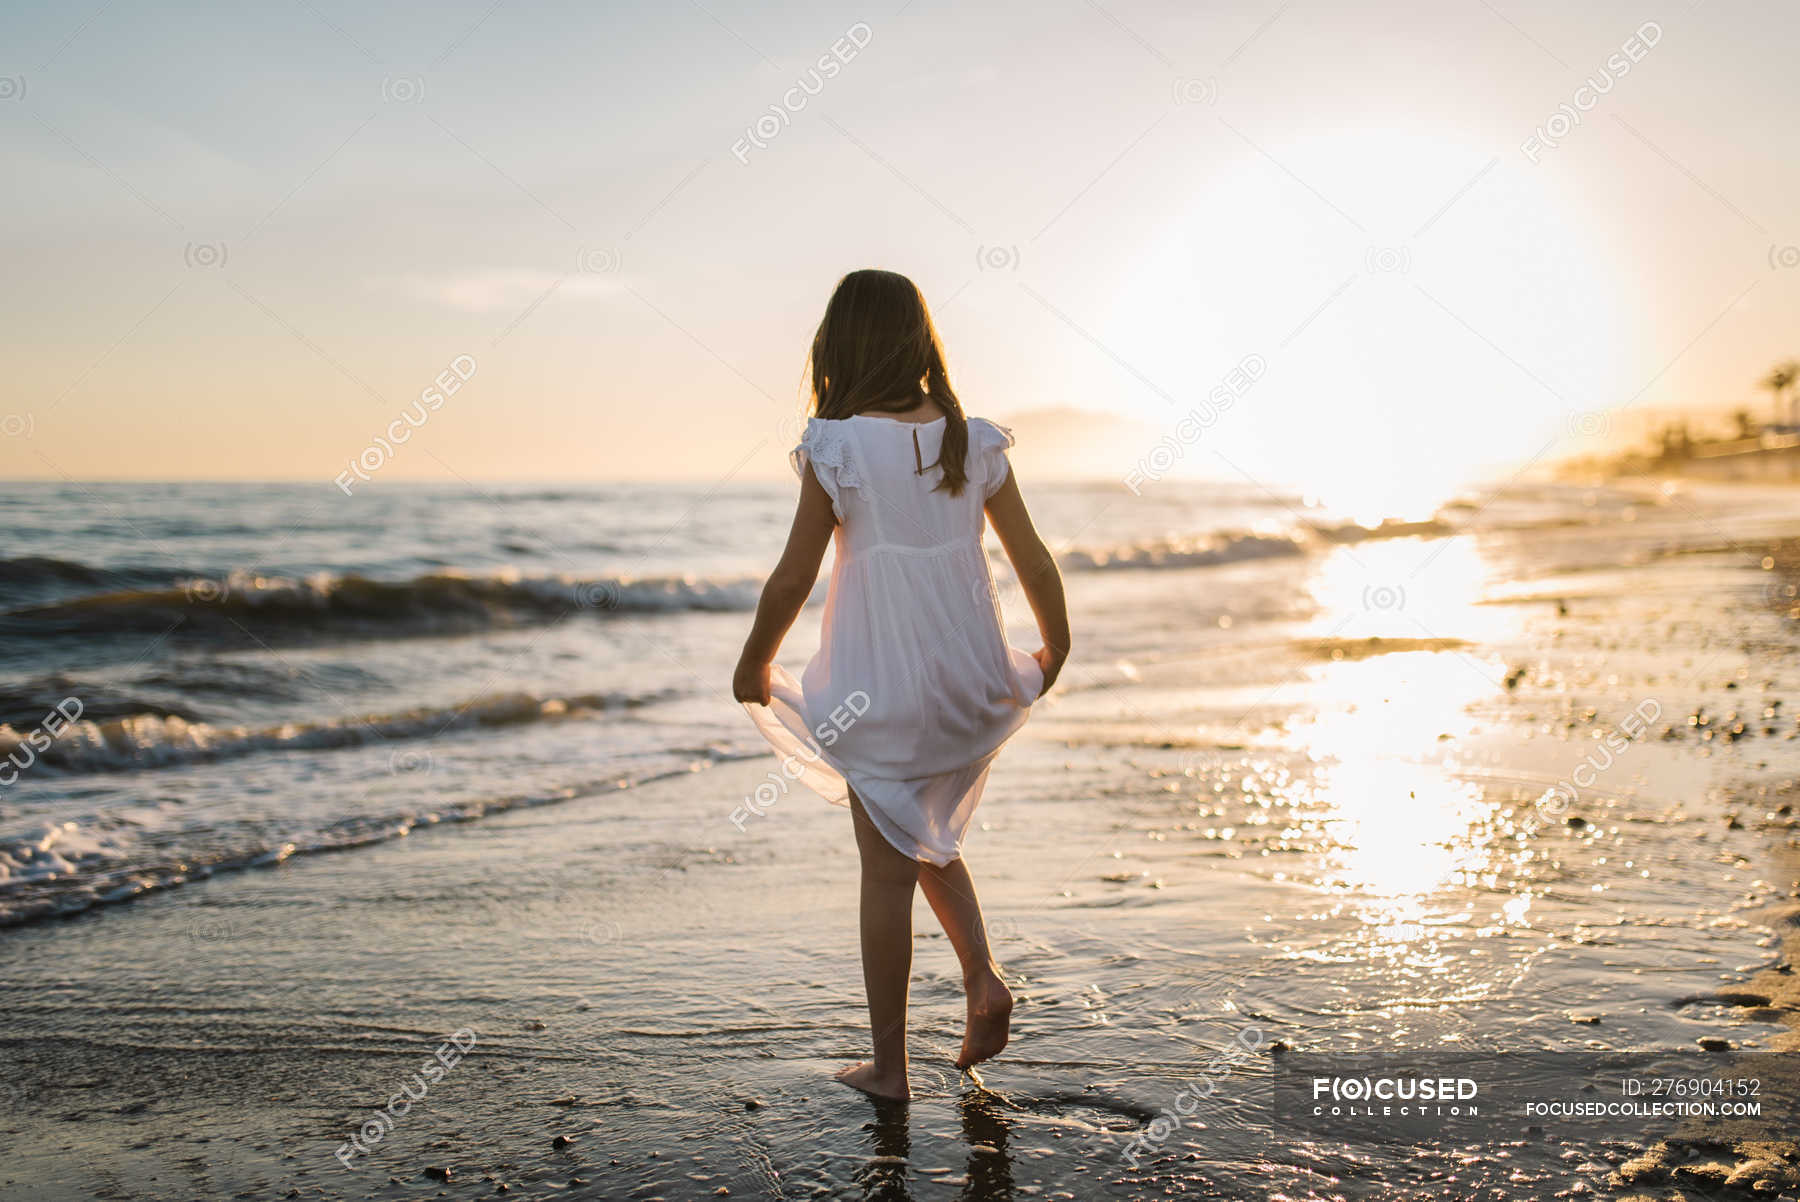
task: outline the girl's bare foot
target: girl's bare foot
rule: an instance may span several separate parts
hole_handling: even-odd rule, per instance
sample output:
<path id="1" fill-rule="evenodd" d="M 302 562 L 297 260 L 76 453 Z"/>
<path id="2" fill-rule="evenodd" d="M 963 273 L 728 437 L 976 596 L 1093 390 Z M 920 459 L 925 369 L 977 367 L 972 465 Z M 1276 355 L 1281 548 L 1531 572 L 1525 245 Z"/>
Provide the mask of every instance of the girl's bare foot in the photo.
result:
<path id="1" fill-rule="evenodd" d="M 837 1081 L 881 1099 L 897 1101 L 910 1101 L 910 1090 L 905 1072 L 895 1073 L 884 1073 L 879 1071 L 873 1062 L 865 1062 L 843 1068 L 834 1075 Z"/>
<path id="2" fill-rule="evenodd" d="M 996 1056 L 1007 1046 L 1010 1032 L 1010 1016 L 1013 1005 L 1012 995 L 997 973 L 990 971 L 965 985 L 967 997 L 967 1019 L 964 1045 L 956 1063 L 958 1068 L 965 1069 Z"/>

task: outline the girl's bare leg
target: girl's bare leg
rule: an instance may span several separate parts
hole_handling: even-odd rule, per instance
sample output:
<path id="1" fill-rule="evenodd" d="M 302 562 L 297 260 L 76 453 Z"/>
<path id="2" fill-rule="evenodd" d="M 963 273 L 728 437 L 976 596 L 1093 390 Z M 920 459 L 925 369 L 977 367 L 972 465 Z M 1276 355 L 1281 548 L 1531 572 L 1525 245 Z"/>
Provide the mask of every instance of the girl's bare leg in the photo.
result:
<path id="1" fill-rule="evenodd" d="M 956 1066 L 966 1068 L 997 1055 L 1008 1043 L 1013 999 L 992 956 L 976 891 L 964 861 L 960 858 L 942 867 L 920 864 L 920 885 L 952 944 L 962 965 L 967 1006 L 965 1041 Z"/>
<path id="2" fill-rule="evenodd" d="M 912 952 L 911 916 L 914 890 L 920 865 L 893 848 L 874 826 L 854 792 L 850 799 L 861 864 L 860 921 L 863 970 L 874 1046 L 874 1060 L 840 1070 L 836 1079 L 876 1096 L 904 1100 L 910 1097 L 907 1075 L 906 1016 Z"/>

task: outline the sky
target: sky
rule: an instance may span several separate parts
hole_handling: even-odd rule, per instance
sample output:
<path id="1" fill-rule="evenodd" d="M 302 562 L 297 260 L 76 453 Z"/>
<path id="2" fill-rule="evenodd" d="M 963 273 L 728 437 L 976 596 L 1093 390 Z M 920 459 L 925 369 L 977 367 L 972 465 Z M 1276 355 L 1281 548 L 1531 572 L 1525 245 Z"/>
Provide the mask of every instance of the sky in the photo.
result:
<path id="1" fill-rule="evenodd" d="M 0 404 L 0 479 L 336 479 L 362 462 L 372 488 L 406 481 L 767 480 L 786 473 L 811 333 L 837 277 L 865 265 L 907 272 L 932 302 L 966 409 L 1016 425 L 1021 476 L 1242 478 L 1396 512 L 1469 480 L 1640 436 L 1649 421 L 1685 407 L 1770 409 L 1755 383 L 1774 360 L 1800 353 L 1800 169 L 1790 137 L 1800 98 L 1791 56 L 1800 14 L 1792 5 L 1449 0 L 969 3 L 370 3 L 321 0 L 246 6 L 85 2 L 0 9 L 0 228 L 11 285 L 0 298 L 7 378 Z M 407 411 L 423 424 L 384 450 L 376 440 Z"/>

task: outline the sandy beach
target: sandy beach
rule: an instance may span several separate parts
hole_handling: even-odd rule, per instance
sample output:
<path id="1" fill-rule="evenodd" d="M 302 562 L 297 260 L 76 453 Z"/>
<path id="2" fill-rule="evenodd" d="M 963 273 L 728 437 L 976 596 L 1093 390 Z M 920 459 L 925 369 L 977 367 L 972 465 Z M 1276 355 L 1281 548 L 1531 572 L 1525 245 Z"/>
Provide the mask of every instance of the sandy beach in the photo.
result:
<path id="1" fill-rule="evenodd" d="M 1321 542 L 1306 554 L 1167 562 L 1167 549 L 1095 554 L 1069 576 L 1091 647 L 998 767 L 967 849 L 1018 1004 L 1013 1044 L 974 1087 L 950 1067 L 962 1016 L 956 961 L 922 905 L 916 916 L 912 1106 L 881 1109 L 829 1079 L 865 1045 L 848 817 L 799 788 L 744 809 L 774 766 L 718 691 L 561 718 L 474 726 L 436 740 L 251 750 L 39 779 L 90 810 L 106 797 L 228 796 L 227 782 L 322 796 L 341 775 L 383 804 L 408 789 L 430 795 L 402 832 L 235 859 L 179 879 L 14 926 L 0 936 L 5 1048 L 2 1196 L 21 1199 L 247 1197 L 1089 1197 L 1502 1198 L 1632 1194 L 1669 1199 L 1722 1185 L 1795 1190 L 1791 1113 L 1767 1117 L 1768 1140 L 1721 1145 L 1697 1125 L 1623 1135 L 1495 1114 L 1479 1140 L 1308 1131 L 1282 1119 L 1270 1093 L 1283 1056 L 1636 1055 L 1674 1070 L 1703 1063 L 1702 1039 L 1757 1056 L 1793 1047 L 1799 682 L 1780 531 L 1790 520 L 1766 493 L 1605 491 L 1491 498 L 1445 512 L 1435 533 Z M 544 638 L 560 647 L 662 626 L 696 663 L 730 641 L 742 615 L 702 611 L 388 644 L 420 665 Z M 394 775 L 388 761 L 405 747 L 430 750 L 430 772 Z M 638 750 L 604 774 L 595 758 L 613 744 Z M 283 650 L 323 672 L 333 651 Z"/>

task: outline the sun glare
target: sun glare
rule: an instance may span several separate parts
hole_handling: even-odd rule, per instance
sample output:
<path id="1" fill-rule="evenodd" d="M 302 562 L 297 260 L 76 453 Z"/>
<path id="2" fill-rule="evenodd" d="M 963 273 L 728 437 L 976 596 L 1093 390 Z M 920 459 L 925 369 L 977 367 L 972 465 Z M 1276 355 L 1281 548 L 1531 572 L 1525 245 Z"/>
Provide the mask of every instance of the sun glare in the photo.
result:
<path id="1" fill-rule="evenodd" d="M 1105 407 L 1161 427 L 1176 420 L 1166 402 L 1202 411 L 1204 431 L 1171 475 L 1250 477 L 1273 486 L 1299 487 L 1347 519 L 1372 526 L 1385 519 L 1424 520 L 1458 494 L 1511 473 L 1587 428 L 1579 419 L 1643 385 L 1616 373 L 1635 304 L 1590 233 L 1580 197 L 1560 194 L 1552 178 L 1494 171 L 1488 139 L 1421 126 L 1335 130 L 1285 141 L 1260 130 L 1218 131 L 1225 155 L 1186 203 L 1137 231 L 1113 284 L 1105 329 L 1109 347 L 1162 396 L 1121 379 Z M 1247 358 L 1259 367 L 1248 388 L 1231 387 Z"/>

